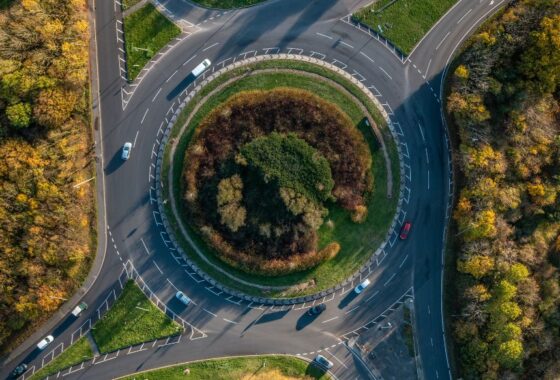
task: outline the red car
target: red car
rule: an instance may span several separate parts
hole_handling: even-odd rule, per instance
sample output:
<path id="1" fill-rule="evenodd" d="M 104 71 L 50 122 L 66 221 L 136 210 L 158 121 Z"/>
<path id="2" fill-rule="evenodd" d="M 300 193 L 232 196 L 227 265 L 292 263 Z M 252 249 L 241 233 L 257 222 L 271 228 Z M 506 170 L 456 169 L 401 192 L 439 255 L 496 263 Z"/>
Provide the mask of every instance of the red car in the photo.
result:
<path id="1" fill-rule="evenodd" d="M 410 221 L 406 221 L 403 225 L 400 232 L 400 238 L 401 240 L 405 240 L 407 239 L 412 225 Z"/>

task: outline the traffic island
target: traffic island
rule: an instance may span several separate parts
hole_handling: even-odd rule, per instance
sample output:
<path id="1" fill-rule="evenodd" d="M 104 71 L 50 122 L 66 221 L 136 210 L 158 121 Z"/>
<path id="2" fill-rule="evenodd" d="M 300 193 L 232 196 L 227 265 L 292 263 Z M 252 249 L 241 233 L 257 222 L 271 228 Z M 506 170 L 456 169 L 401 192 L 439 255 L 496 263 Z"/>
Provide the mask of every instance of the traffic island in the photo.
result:
<path id="1" fill-rule="evenodd" d="M 285 355 L 267 355 L 265 356 L 255 356 L 235 357 L 191 362 L 137 373 L 119 378 L 119 380 L 131 380 L 138 379 L 140 374 L 143 380 L 170 380 L 187 378 L 194 380 L 210 379 L 217 380 L 269 380 L 273 379 L 280 380 L 307 380 L 311 379 L 322 380 L 332 379 L 325 371 L 312 363 L 307 362 L 301 359 Z"/>
<path id="2" fill-rule="evenodd" d="M 168 230 L 191 264 L 215 282 L 251 296 L 284 299 L 327 293 L 350 278 L 373 259 L 393 225 L 399 197 L 399 161 L 396 145 L 377 108 L 360 87 L 340 73 L 327 67 L 291 59 L 268 59 L 227 68 L 193 94 L 176 120 L 170 135 L 172 143 L 166 145 L 161 168 L 163 187 L 160 200 Z M 307 145 L 314 163 L 325 159 L 334 183 L 303 167 L 288 167 L 289 157 L 282 157 L 282 150 L 302 155 L 290 140 L 299 140 L 295 145 Z M 342 119 L 346 135 L 336 132 L 347 145 L 338 152 L 329 144 L 317 120 L 308 121 L 313 117 L 328 115 L 326 124 Z M 282 110 L 262 99 L 272 99 L 300 113 L 298 117 L 288 111 L 283 117 L 271 117 Z M 336 163 L 349 170 L 354 165 L 354 184 L 340 175 L 332 157 L 338 157 Z M 305 130 L 289 124 L 296 120 L 302 123 L 315 123 L 316 127 Z M 263 143 L 258 149 L 253 146 L 260 138 L 269 139 L 274 135 L 277 143 Z M 265 112 L 247 111 L 250 104 Z M 227 130 L 231 131 L 221 139 L 215 137 Z M 286 233 L 299 239 L 286 239 Z M 307 172 L 303 177 L 290 175 Z M 204 140 L 205 135 L 212 136 L 213 140 Z M 271 161 L 288 165 L 270 165 Z M 242 116 L 240 109 L 250 113 Z M 249 243 L 241 238 L 250 236 Z M 323 133 L 321 143 L 317 136 Z"/>

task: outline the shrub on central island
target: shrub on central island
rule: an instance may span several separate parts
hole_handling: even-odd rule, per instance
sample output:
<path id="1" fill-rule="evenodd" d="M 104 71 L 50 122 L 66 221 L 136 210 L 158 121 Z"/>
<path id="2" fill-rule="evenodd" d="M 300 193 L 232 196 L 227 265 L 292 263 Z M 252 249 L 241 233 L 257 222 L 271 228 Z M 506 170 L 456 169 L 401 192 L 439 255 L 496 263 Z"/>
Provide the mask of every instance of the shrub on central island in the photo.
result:
<path id="1" fill-rule="evenodd" d="M 337 254 L 340 248 L 337 242 L 332 242 L 319 250 L 317 232 L 328 213 L 328 205 L 336 203 L 363 218 L 368 215 L 363 196 L 372 188 L 371 169 L 371 155 L 362 136 L 338 107 L 321 99 L 306 91 L 283 88 L 269 91 L 250 91 L 237 94 L 213 111 L 201 122 L 186 152 L 182 184 L 183 202 L 191 223 L 224 261 L 242 270 L 263 275 L 282 275 L 310 268 Z"/>

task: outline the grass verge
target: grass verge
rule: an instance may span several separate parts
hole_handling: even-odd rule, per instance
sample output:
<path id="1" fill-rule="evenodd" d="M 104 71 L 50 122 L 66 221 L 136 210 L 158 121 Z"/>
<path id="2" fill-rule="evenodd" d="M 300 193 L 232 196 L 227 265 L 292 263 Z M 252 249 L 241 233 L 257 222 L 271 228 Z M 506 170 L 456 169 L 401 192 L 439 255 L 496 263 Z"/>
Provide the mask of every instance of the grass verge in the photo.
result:
<path id="1" fill-rule="evenodd" d="M 62 370 L 90 359 L 93 357 L 93 353 L 87 338 L 84 336 L 77 341 L 53 360 L 34 374 L 29 380 L 38 380 L 57 373 Z"/>
<path id="2" fill-rule="evenodd" d="M 191 0 L 194 2 L 204 7 L 210 8 L 229 9 L 246 7 L 254 5 L 262 2 L 266 0 Z"/>
<path id="3" fill-rule="evenodd" d="M 121 295 L 105 316 L 97 323 L 91 331 L 101 353 L 107 353 L 125 347 L 169 336 L 180 334 L 184 329 L 160 311 L 141 291 L 132 281 L 128 281 Z"/>
<path id="4" fill-rule="evenodd" d="M 142 380 L 168 380 L 183 379 L 187 377 L 191 380 L 269 380 L 273 379 L 282 380 L 310 379 L 327 380 L 331 378 L 323 370 L 302 360 L 290 356 L 269 355 L 265 356 L 241 357 L 223 359 L 215 359 L 182 364 L 140 373 Z M 119 378 L 119 380 L 130 380 L 139 379 L 138 374 Z M 187 376 L 184 371 L 188 368 L 190 372 Z"/>
<path id="5" fill-rule="evenodd" d="M 122 9 L 125 10 L 126 10 L 137 4 L 143 0 L 122 0 Z"/>
<path id="6" fill-rule="evenodd" d="M 266 292 L 240 283 L 220 273 L 193 252 L 189 257 L 205 272 L 227 286 L 252 295 L 271 297 L 292 297 L 312 294 L 329 288 L 342 281 L 360 268 L 367 260 L 382 241 L 392 221 L 398 199 L 399 189 L 399 164 L 396 146 L 380 113 L 370 100 L 352 83 L 338 74 L 318 66 L 302 62 L 283 60 L 275 60 L 274 62 L 266 61 L 251 66 L 249 70 L 274 68 L 298 70 L 318 74 L 330 79 L 342 86 L 364 104 L 382 131 L 391 160 L 393 175 L 393 198 L 388 199 L 386 186 L 387 174 L 382 151 L 372 131 L 361 124 L 364 114 L 347 95 L 332 86 L 301 74 L 282 72 L 250 75 L 238 80 L 212 97 L 201 107 L 193 118 L 185 133 L 180 137 L 175 154 L 173 182 L 178 185 L 182 171 L 183 157 L 194 130 L 205 115 L 236 92 L 255 88 L 268 89 L 287 85 L 311 91 L 326 100 L 338 105 L 346 112 L 361 131 L 370 147 L 373 160 L 372 173 L 374 177 L 374 188 L 368 197 L 369 215 L 364 224 L 356 224 L 351 221 L 349 213 L 336 205 L 330 206 L 328 219 L 333 220 L 334 228 L 327 227 L 326 223 L 319 231 L 321 247 L 332 241 L 337 241 L 343 246 L 337 257 L 309 270 L 278 277 L 270 277 L 250 275 L 224 264 L 189 226 L 185 223 L 192 239 L 212 263 L 243 280 L 265 286 L 287 286 L 314 280 L 316 286 L 284 295 L 281 291 L 272 291 Z M 208 85 L 194 98 L 180 115 L 171 136 L 176 138 L 183 124 L 197 103 L 221 84 L 248 71 L 246 67 L 223 75 Z M 180 232 L 168 203 L 165 212 L 179 242 L 187 253 L 192 251 Z M 169 148 L 167 146 L 163 166 L 163 182 L 167 184 L 167 175 L 169 167 Z M 181 197 L 179 186 L 174 186 L 174 194 L 176 201 Z M 164 186 L 164 197 L 168 199 L 167 186 Z"/>
<path id="7" fill-rule="evenodd" d="M 157 52 L 175 38 L 181 34 L 181 30 L 164 16 L 151 4 L 148 4 L 135 12 L 124 18 L 124 29 L 126 45 L 127 65 L 128 80 L 134 80 L 145 65 Z"/>
<path id="8" fill-rule="evenodd" d="M 363 8 L 353 15 L 353 18 L 369 27 L 379 33 L 390 41 L 400 50 L 405 54 L 408 55 L 416 45 L 430 29 L 457 0 L 381 0 Z"/>

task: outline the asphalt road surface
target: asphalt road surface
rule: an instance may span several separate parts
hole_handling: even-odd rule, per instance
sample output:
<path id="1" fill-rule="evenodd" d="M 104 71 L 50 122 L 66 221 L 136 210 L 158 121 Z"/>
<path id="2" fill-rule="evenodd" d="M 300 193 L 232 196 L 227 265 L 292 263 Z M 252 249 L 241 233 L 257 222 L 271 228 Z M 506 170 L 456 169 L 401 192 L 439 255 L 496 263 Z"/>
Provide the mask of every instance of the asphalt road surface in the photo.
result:
<path id="1" fill-rule="evenodd" d="M 59 316 L 55 328 L 43 333 L 55 335 L 55 342 L 42 352 L 35 350 L 36 340 L 28 340 L 2 365 L 1 374 L 4 378 L 20 361 L 38 369 L 88 329 L 106 308 L 126 264 L 128 270 L 134 267 L 149 291 L 185 322 L 188 332 L 183 337 L 98 357 L 96 363 L 65 375 L 69 379 L 107 379 L 138 371 L 181 362 L 232 355 L 276 353 L 294 354 L 309 360 L 320 352 L 334 362 L 333 374 L 339 379 L 375 378 L 350 347 L 349 341 L 388 309 L 408 298 L 414 299 L 420 370 L 426 379 L 450 379 L 451 374 L 445 340 L 442 311 L 443 250 L 453 184 L 448 140 L 441 109 L 442 78 L 458 45 L 485 19 L 504 5 L 504 0 L 460 0 L 432 29 L 404 61 L 387 45 L 348 22 L 348 15 L 370 1 L 338 0 L 272 0 L 251 8 L 226 12 L 199 8 L 183 0 L 169 0 L 161 3 L 167 14 L 177 21 L 185 32 L 149 66 L 131 86 L 123 78 L 122 27 L 119 7 L 112 1 L 95 1 L 95 30 L 98 68 L 93 74 L 99 85 L 99 93 L 95 95 L 98 132 L 104 179 L 104 198 L 98 203 L 106 214 L 107 245 L 99 276 L 82 299 L 91 306 L 79 317 Z M 410 238 L 387 246 L 384 257 L 368 277 L 373 283 L 361 294 L 354 297 L 350 285 L 319 301 L 327 303 L 327 310 L 314 320 L 304 316 L 311 303 L 285 306 L 254 304 L 218 291 L 179 261 L 162 225 L 155 196 L 155 167 L 162 131 L 191 87 L 185 80 L 196 65 L 208 57 L 213 63 L 211 70 L 217 70 L 237 60 L 258 55 L 288 53 L 314 57 L 336 65 L 361 81 L 383 105 L 396 129 L 403 154 L 405 185 L 399 221 L 409 220 L 414 223 Z M 195 302 L 183 309 L 172 297 L 179 288 Z M 131 158 L 124 163 L 120 158 L 121 148 L 125 141 L 133 142 Z"/>

